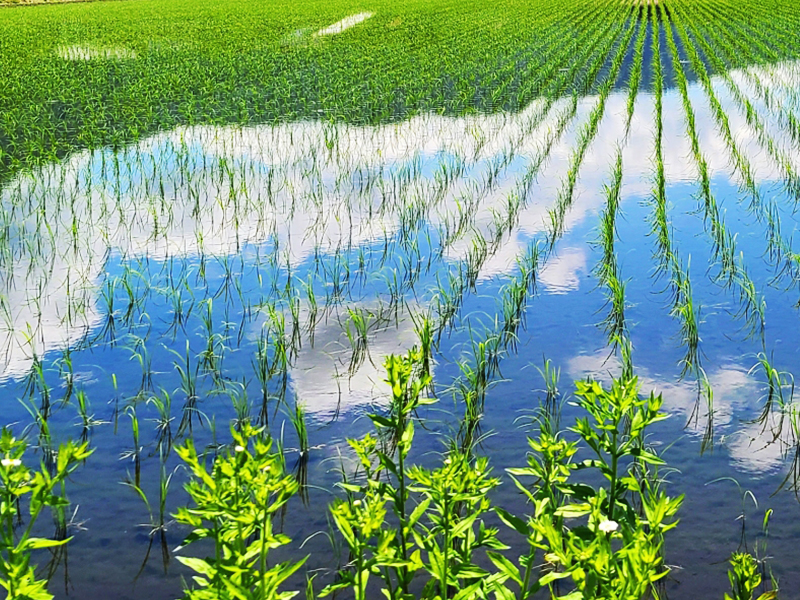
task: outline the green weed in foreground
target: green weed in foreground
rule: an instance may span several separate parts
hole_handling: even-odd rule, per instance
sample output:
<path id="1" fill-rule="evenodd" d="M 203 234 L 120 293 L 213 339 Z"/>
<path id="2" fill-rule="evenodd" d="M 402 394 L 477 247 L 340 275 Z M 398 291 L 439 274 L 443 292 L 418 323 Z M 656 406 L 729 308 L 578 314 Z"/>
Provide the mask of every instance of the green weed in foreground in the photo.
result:
<path id="1" fill-rule="evenodd" d="M 59 447 L 57 457 L 52 465 L 42 464 L 38 471 L 29 467 L 25 452 L 27 445 L 25 441 L 13 437 L 9 429 L 4 428 L 0 434 L 0 586 L 6 591 L 8 600 L 49 600 L 54 597 L 47 590 L 47 580 L 38 578 L 31 560 L 31 552 L 38 549 L 53 548 L 66 544 L 70 539 L 50 539 L 34 537 L 34 528 L 45 507 L 56 511 L 70 505 L 63 493 L 62 485 L 68 477 L 91 453 L 86 443 L 78 444 L 70 442 Z M 27 509 L 27 515 L 23 525 L 23 509 Z"/>
<path id="2" fill-rule="evenodd" d="M 178 560 L 193 570 L 196 587 L 186 592 L 186 598 L 194 600 L 251 599 L 281 599 L 294 597 L 294 593 L 278 592 L 278 587 L 302 566 L 302 562 L 268 565 L 269 551 L 288 542 L 290 538 L 273 530 L 273 516 L 300 487 L 295 478 L 285 473 L 282 458 L 271 450 L 271 441 L 249 425 L 244 425 L 242 432 L 232 431 L 234 442 L 233 451 L 216 459 L 210 472 L 191 441 L 175 450 L 190 468 L 193 478 L 186 487 L 194 506 L 180 509 L 175 516 L 177 521 L 193 528 L 183 545 L 210 538 L 214 544 L 214 555 L 204 558 L 179 556 Z"/>
<path id="3" fill-rule="evenodd" d="M 421 354 L 416 348 L 403 357 L 389 356 L 385 363 L 393 400 L 387 416 L 371 415 L 377 433 L 350 442 L 359 467 L 340 484 L 346 495 L 333 501 L 328 510 L 351 559 L 321 593 L 324 598 L 346 589 L 358 600 L 383 596 L 389 600 L 498 598 L 504 600 L 544 597 L 561 600 L 629 600 L 662 597 L 659 584 L 670 571 L 663 559 L 666 534 L 675 527 L 683 497 L 668 497 L 657 469 L 666 463 L 647 443 L 647 428 L 668 416 L 661 412 L 661 396 L 640 396 L 636 377 L 614 381 L 609 390 L 593 381 L 576 383 L 575 403 L 584 413 L 568 431 L 555 431 L 545 418 L 538 436 L 529 438 L 531 450 L 525 468 L 509 469 L 512 481 L 528 499 L 528 514 L 518 516 L 492 504 L 491 491 L 503 483 L 492 474 L 487 458 L 456 450 L 446 453 L 432 468 L 409 464 L 417 408 L 435 401 L 422 398 L 428 376 L 421 374 Z M 290 541 L 273 530 L 273 516 L 299 488 L 296 479 L 286 473 L 284 461 L 261 430 L 246 426 L 241 433 L 233 431 L 235 448 L 217 459 L 209 472 L 190 441 L 178 451 L 195 476 L 187 487 L 194 504 L 177 512 L 177 520 L 195 527 L 186 544 L 207 538 L 214 543 L 214 555 L 203 559 L 183 557 L 178 559 L 195 571 L 195 587 L 186 591 L 186 598 L 278 599 L 292 597 L 300 592 L 279 592 L 279 585 L 302 566 L 304 559 L 268 567 L 268 552 Z M 733 595 L 725 594 L 725 600 L 751 600 L 763 581 L 754 557 L 739 553 L 732 556 L 729 576 Z M 511 557 L 498 529 L 486 524 L 492 513 L 528 542 L 526 553 Z M 766 590 L 757 600 L 776 599 L 776 590 Z M 309 581 L 307 598 L 314 598 L 313 581 Z"/>

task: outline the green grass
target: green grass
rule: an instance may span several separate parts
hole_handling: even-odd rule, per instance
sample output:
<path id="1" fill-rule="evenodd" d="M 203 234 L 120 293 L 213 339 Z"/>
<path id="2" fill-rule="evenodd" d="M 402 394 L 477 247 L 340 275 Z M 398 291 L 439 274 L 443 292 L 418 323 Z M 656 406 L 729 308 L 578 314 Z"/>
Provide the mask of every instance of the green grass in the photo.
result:
<path id="1" fill-rule="evenodd" d="M 619 3 L 595 0 L 473 1 L 401 2 L 322 0 L 288 4 L 274 0 L 190 1 L 134 0 L 126 2 L 79 3 L 4 10 L 0 15 L 0 104 L 4 107 L 0 125 L 0 162 L 5 170 L 67 154 L 77 148 L 121 144 L 157 130 L 187 123 L 250 123 L 312 118 L 372 123 L 402 119 L 411 114 L 430 111 L 452 114 L 474 111 L 517 110 L 545 91 L 547 73 L 572 66 L 583 45 L 582 36 L 597 24 L 626 18 Z M 100 58 L 86 62 L 60 59 L 58 49 L 73 46 L 124 50 L 136 58 Z M 364 11 L 374 12 L 373 18 L 338 35 L 316 38 L 310 34 L 346 16 Z M 763 27 L 761 10 L 750 23 L 737 13 L 726 18 L 749 27 Z M 797 55 L 797 49 L 786 45 L 772 48 L 775 58 Z M 775 2 L 775 13 L 783 16 L 788 9 Z M 573 52 L 559 54 L 565 43 Z"/>

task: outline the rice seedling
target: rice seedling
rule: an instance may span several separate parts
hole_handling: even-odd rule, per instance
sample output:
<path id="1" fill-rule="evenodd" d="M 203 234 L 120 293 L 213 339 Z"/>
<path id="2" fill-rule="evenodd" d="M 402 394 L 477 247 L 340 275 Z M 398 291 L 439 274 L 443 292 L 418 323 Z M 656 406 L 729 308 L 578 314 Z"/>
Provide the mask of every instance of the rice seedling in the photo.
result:
<path id="1" fill-rule="evenodd" d="M 85 391 L 80 389 L 75 392 L 75 402 L 80 420 L 81 433 L 78 439 L 83 443 L 87 442 L 91 434 L 93 428 L 100 425 L 108 422 L 95 418 L 95 414 L 90 414 L 89 400 Z"/>
<path id="2" fill-rule="evenodd" d="M 140 443 L 140 428 L 135 404 L 126 407 L 125 412 L 130 419 L 133 443 L 133 449 L 124 451 L 120 456 L 120 460 L 125 460 L 130 459 L 134 464 L 134 476 L 133 485 L 139 488 L 141 476 L 141 456 L 144 448 Z"/>
<path id="3" fill-rule="evenodd" d="M 174 418 L 171 413 L 172 403 L 172 395 L 167 391 L 163 389 L 159 393 L 152 395 L 147 399 L 146 403 L 156 408 L 157 417 L 150 419 L 154 424 L 156 432 L 156 437 L 155 444 L 160 456 L 168 456 L 172 447 L 173 439 L 172 425 Z"/>
<path id="4" fill-rule="evenodd" d="M 184 396 L 184 402 L 181 412 L 181 418 L 177 433 L 179 437 L 188 431 L 191 435 L 195 419 L 202 423 L 201 413 L 197 405 L 200 400 L 198 384 L 198 378 L 200 366 L 199 360 L 193 363 L 189 342 L 187 339 L 183 355 L 170 347 L 166 349 L 176 356 L 177 360 L 173 360 L 173 367 L 178 374 L 181 382 L 180 390 Z"/>
<path id="5" fill-rule="evenodd" d="M 124 481 L 123 484 L 133 489 L 142 501 L 148 513 L 149 521 L 138 525 L 147 529 L 149 541 L 146 552 L 134 581 L 138 580 L 147 565 L 154 542 L 157 538 L 161 553 L 162 568 L 166 575 L 170 559 L 170 552 L 166 536 L 169 527 L 174 523 L 173 519 L 168 519 L 167 500 L 169 489 L 172 479 L 178 468 L 168 473 L 164 454 L 160 459 L 159 478 L 159 489 L 158 504 L 155 511 L 145 493 L 137 482 Z"/>

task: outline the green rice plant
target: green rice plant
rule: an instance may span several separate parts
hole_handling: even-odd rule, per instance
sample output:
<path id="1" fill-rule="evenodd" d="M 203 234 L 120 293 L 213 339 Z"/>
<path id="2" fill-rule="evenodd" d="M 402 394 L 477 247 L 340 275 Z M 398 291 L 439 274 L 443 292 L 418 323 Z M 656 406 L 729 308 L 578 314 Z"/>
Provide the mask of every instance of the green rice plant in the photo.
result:
<path id="1" fill-rule="evenodd" d="M 141 476 L 141 456 L 144 448 L 140 443 L 140 426 L 135 404 L 127 406 L 125 410 L 131 421 L 131 427 L 133 443 L 133 448 L 124 452 L 120 455 L 120 460 L 132 459 L 134 465 L 134 478 L 133 485 L 139 488 Z"/>
<path id="2" fill-rule="evenodd" d="M 282 459 L 271 450 L 272 442 L 262 431 L 246 425 L 241 433 L 232 428 L 233 450 L 217 457 L 210 471 L 190 440 L 175 449 L 193 476 L 185 487 L 192 501 L 191 506 L 179 508 L 174 517 L 178 523 L 191 527 L 192 531 L 176 551 L 180 551 L 198 541 L 206 539 L 213 544 L 214 554 L 204 558 L 176 556 L 180 562 L 195 572 L 193 586 L 185 590 L 185 597 L 191 599 L 286 599 L 294 597 L 298 592 L 278 591 L 283 583 L 302 566 L 305 560 L 269 565 L 269 551 L 285 545 L 290 541 L 286 535 L 275 531 L 275 516 L 298 489 L 297 480 L 285 473 Z"/>
<path id="3" fill-rule="evenodd" d="M 299 484 L 299 494 L 304 503 L 308 504 L 308 465 L 310 448 L 308 434 L 306 415 L 306 409 L 302 403 L 296 401 L 295 406 L 293 411 L 289 412 L 289 419 L 294 429 L 298 442 L 298 458 L 296 464 L 296 478 Z"/>
<path id="4" fill-rule="evenodd" d="M 156 439 L 155 444 L 158 449 L 159 455 L 168 456 L 173 444 L 172 422 L 175 420 L 172 414 L 172 396 L 167 390 L 161 389 L 159 393 L 152 395 L 147 399 L 146 403 L 156 408 L 157 416 L 149 420 L 154 423 L 156 433 Z"/>
<path id="5" fill-rule="evenodd" d="M 222 380 L 222 369 L 221 364 L 225 350 L 223 334 L 214 332 L 213 315 L 213 298 L 209 297 L 199 303 L 205 306 L 205 311 L 201 312 L 201 318 L 205 335 L 206 342 L 203 349 L 198 356 L 200 368 L 211 375 L 215 384 L 219 384 Z"/>
<path id="6" fill-rule="evenodd" d="M 128 481 L 122 483 L 133 489 L 142 500 L 147 510 L 149 518 L 149 522 L 140 524 L 140 527 L 148 528 L 148 547 L 139 570 L 135 579 L 139 578 L 146 567 L 154 542 L 158 537 L 158 543 L 161 551 L 162 567 L 166 575 L 170 559 L 170 552 L 166 536 L 168 529 L 175 522 L 167 518 L 167 498 L 171 481 L 178 468 L 168 473 L 165 462 L 166 456 L 162 455 L 160 460 L 159 481 L 159 492 L 157 513 L 153 508 L 145 493 L 137 483 Z"/>
<path id="7" fill-rule="evenodd" d="M 226 386 L 225 393 L 229 396 L 235 415 L 230 425 L 240 432 L 246 424 L 253 422 L 252 410 L 247 391 L 246 379 L 242 381 L 230 381 Z"/>
<path id="8" fill-rule="evenodd" d="M 545 385 L 545 399 L 544 403 L 547 414 L 551 414 L 560 400 L 561 394 L 558 387 L 561 373 L 561 369 L 553 366 L 551 359 L 544 359 L 542 368 L 537 367 L 537 370 L 541 375 Z"/>
<path id="9" fill-rule="evenodd" d="M 153 383 L 152 378 L 153 374 L 152 363 L 152 358 L 146 346 L 146 339 L 131 333 L 130 337 L 133 343 L 129 347 L 131 354 L 130 360 L 136 360 L 139 364 L 142 371 L 142 376 L 139 390 L 139 394 L 152 389 Z"/>
<path id="10" fill-rule="evenodd" d="M 173 367 L 178 373 L 181 383 L 180 389 L 185 397 L 181 418 L 177 433 L 180 437 L 187 431 L 192 432 L 195 417 L 202 424 L 201 415 L 198 407 L 199 397 L 198 378 L 200 366 L 199 361 L 195 361 L 193 367 L 189 341 L 187 340 L 185 346 L 185 351 L 183 355 L 171 348 L 166 349 L 176 356 L 178 360 L 173 360 Z"/>
<path id="11" fill-rule="evenodd" d="M 348 367 L 348 371 L 351 377 L 357 372 L 363 362 L 368 356 L 368 341 L 370 330 L 376 316 L 371 311 L 361 308 L 347 308 L 347 319 L 344 330 L 351 347 L 351 355 Z"/>
<path id="12" fill-rule="evenodd" d="M 92 429 L 98 425 L 104 424 L 107 422 L 95 418 L 94 414 L 90 414 L 89 400 L 84 389 L 78 389 L 75 394 L 75 402 L 77 406 L 80 421 L 81 431 L 80 440 L 82 444 L 87 441 L 91 434 Z"/>
<path id="13" fill-rule="evenodd" d="M 756 422 L 761 423 L 766 430 L 770 417 L 777 411 L 780 421 L 775 433 L 776 437 L 780 435 L 782 428 L 780 424 L 787 408 L 792 405 L 794 394 L 794 378 L 791 373 L 780 371 L 773 364 L 773 357 L 762 352 L 757 355 L 757 363 L 748 371 L 750 375 L 760 370 L 766 383 L 766 393 L 762 410 Z"/>
<path id="14" fill-rule="evenodd" d="M 71 538 L 53 539 L 34 537 L 33 532 L 42 511 L 48 507 L 55 510 L 68 505 L 68 500 L 64 494 L 62 484 L 91 454 L 86 443 L 78 444 L 71 442 L 59 446 L 53 470 L 43 463 L 38 471 L 25 464 L 26 442 L 13 436 L 10 430 L 4 427 L 0 433 L 0 495 L 0 585 L 5 591 L 9 599 L 51 600 L 54 596 L 47 591 L 47 581 L 37 578 L 31 556 L 32 550 L 64 546 Z M 18 529 L 16 524 L 21 517 L 22 501 L 27 502 L 29 515 L 25 527 Z"/>
<path id="15" fill-rule="evenodd" d="M 435 338 L 434 328 L 435 326 L 433 319 L 428 313 L 421 313 L 417 314 L 412 312 L 411 316 L 418 341 L 421 355 L 421 365 L 422 375 L 426 377 L 432 376 L 432 368 L 434 361 L 433 357 L 434 352 L 438 350 Z"/>

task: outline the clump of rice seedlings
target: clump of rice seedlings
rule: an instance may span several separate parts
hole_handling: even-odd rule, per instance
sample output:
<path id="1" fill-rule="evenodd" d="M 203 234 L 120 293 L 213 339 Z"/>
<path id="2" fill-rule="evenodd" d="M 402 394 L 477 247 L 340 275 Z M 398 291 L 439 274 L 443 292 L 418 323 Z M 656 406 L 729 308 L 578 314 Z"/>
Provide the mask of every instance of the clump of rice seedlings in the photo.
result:
<path id="1" fill-rule="evenodd" d="M 772 357 L 761 351 L 757 356 L 757 363 L 748 371 L 749 375 L 760 371 L 765 381 L 766 389 L 762 410 L 756 422 L 762 424 L 762 434 L 769 425 L 770 418 L 777 413 L 780 421 L 775 428 L 773 441 L 777 440 L 783 429 L 782 425 L 784 416 L 788 408 L 792 406 L 794 395 L 794 378 L 791 373 L 778 370 L 774 365 Z"/>
<path id="2" fill-rule="evenodd" d="M 348 366 L 348 371 L 351 377 L 357 372 L 363 362 L 368 356 L 368 340 L 370 331 L 374 323 L 375 315 L 372 311 L 360 307 L 352 308 L 348 307 L 347 312 L 347 319 L 344 330 L 351 347 L 351 354 Z"/>
<path id="3" fill-rule="evenodd" d="M 106 422 L 95 418 L 94 414 L 90 414 L 90 407 L 88 398 L 86 394 L 85 390 L 80 389 L 75 392 L 75 402 L 80 420 L 79 426 L 81 427 L 80 439 L 81 443 L 86 442 L 90 436 L 93 428 Z"/>
<path id="4" fill-rule="evenodd" d="M 72 353 L 71 349 L 68 345 L 64 350 L 59 360 L 57 361 L 60 379 L 62 379 L 65 390 L 61 402 L 62 406 L 68 404 L 71 398 L 74 389 L 75 381 L 74 368 L 72 360 Z"/>
<path id="5" fill-rule="evenodd" d="M 269 401 L 276 398 L 280 403 L 284 400 L 288 384 L 288 371 L 290 363 L 289 352 L 286 339 L 285 318 L 284 313 L 276 308 L 273 303 L 266 306 L 267 317 L 257 340 L 255 356 L 252 361 L 255 374 L 260 386 L 262 399 L 259 415 L 259 421 L 266 425 L 269 421 Z"/>
<path id="6" fill-rule="evenodd" d="M 23 391 L 22 395 L 32 401 L 38 397 L 39 401 L 39 410 L 44 420 L 49 419 L 52 410 L 51 401 L 51 390 L 46 380 L 45 368 L 44 363 L 35 349 L 35 343 L 31 336 L 29 327 L 29 331 L 26 335 L 26 344 L 31 350 L 31 366 L 24 378 L 22 383 Z"/>
<path id="7" fill-rule="evenodd" d="M 428 377 L 432 375 L 433 356 L 434 352 L 438 350 L 435 339 L 435 334 L 434 330 L 435 326 L 433 318 L 427 313 L 421 313 L 417 314 L 412 312 L 411 316 L 418 341 L 421 355 L 420 364 L 423 376 Z"/>
<path id="8" fill-rule="evenodd" d="M 176 356 L 178 360 L 173 360 L 173 366 L 179 376 L 181 384 L 180 389 L 184 396 L 184 404 L 182 408 L 182 414 L 178 429 L 178 436 L 183 435 L 187 430 L 191 435 L 195 419 L 201 422 L 201 413 L 198 407 L 198 403 L 200 399 L 198 384 L 200 365 L 198 360 L 193 361 L 188 339 L 185 346 L 185 351 L 183 355 L 171 348 L 167 349 Z"/>
<path id="9" fill-rule="evenodd" d="M 131 420 L 131 427 L 133 443 L 133 448 L 124 452 L 120 455 L 120 460 L 125 460 L 129 459 L 133 461 L 134 465 L 134 485 L 139 488 L 141 473 L 141 456 L 144 448 L 140 443 L 140 428 L 135 403 L 126 407 L 125 412 Z"/>
<path id="10" fill-rule="evenodd" d="M 289 412 L 289 419 L 292 425 L 296 435 L 298 444 L 298 458 L 296 462 L 296 471 L 295 475 L 300 487 L 299 493 L 302 500 L 306 505 L 308 502 L 308 465 L 310 448 L 306 418 L 306 410 L 302 402 L 296 401 L 293 410 Z"/>
<path id="11" fill-rule="evenodd" d="M 169 527 L 174 523 L 174 519 L 168 519 L 167 503 L 169 488 L 173 477 L 179 468 L 168 473 L 165 457 L 161 456 L 159 468 L 159 493 L 157 510 L 154 510 L 146 494 L 137 481 L 133 482 L 129 481 L 121 482 L 135 491 L 144 504 L 149 516 L 149 521 L 138 526 L 148 529 L 148 546 L 140 567 L 134 581 L 141 576 L 148 562 L 154 542 L 157 538 L 161 553 L 162 570 L 167 573 L 170 560 L 170 552 L 166 536 Z"/>
<path id="12" fill-rule="evenodd" d="M 221 364 L 225 348 L 223 334 L 214 332 L 213 307 L 213 298 L 208 297 L 200 302 L 205 306 L 205 310 L 201 312 L 201 318 L 203 326 L 203 331 L 206 342 L 203 349 L 199 355 L 199 364 L 201 369 L 206 373 L 210 374 L 216 386 L 220 384 L 223 379 Z"/>
<path id="13" fill-rule="evenodd" d="M 550 359 L 545 359 L 541 368 L 537 367 L 537 370 L 541 375 L 545 385 L 545 398 L 542 408 L 545 414 L 548 418 L 548 423 L 557 427 L 558 420 L 560 415 L 560 409 L 561 393 L 559 389 L 559 384 L 561 373 L 561 369 L 554 366 Z"/>
<path id="14" fill-rule="evenodd" d="M 156 433 L 156 439 L 155 443 L 160 455 L 167 456 L 171 450 L 173 441 L 172 424 L 174 418 L 171 413 L 172 403 L 172 396 L 167 390 L 161 389 L 159 393 L 152 395 L 147 399 L 146 403 L 156 409 L 157 416 L 150 419 L 154 424 Z"/>

